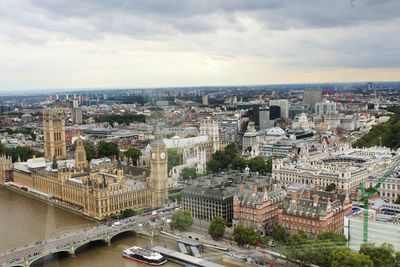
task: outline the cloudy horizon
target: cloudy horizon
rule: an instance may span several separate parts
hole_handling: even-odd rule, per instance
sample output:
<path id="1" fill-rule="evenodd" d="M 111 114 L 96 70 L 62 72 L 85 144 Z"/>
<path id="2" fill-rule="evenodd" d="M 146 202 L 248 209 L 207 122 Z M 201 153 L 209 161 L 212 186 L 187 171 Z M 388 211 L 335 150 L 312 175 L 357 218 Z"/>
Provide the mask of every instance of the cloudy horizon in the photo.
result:
<path id="1" fill-rule="evenodd" d="M 250 1 L 227 0 L 223 1 L 129 0 L 114 1 L 106 0 L 4 0 L 0 5 L 0 90 L 10 90 L 42 88 L 180 87 L 185 86 L 235 85 L 380 81 L 398 81 L 400 72 L 400 19 L 398 13 L 400 2 L 395 0 L 379 1 L 366 0 L 332 1 Z"/>

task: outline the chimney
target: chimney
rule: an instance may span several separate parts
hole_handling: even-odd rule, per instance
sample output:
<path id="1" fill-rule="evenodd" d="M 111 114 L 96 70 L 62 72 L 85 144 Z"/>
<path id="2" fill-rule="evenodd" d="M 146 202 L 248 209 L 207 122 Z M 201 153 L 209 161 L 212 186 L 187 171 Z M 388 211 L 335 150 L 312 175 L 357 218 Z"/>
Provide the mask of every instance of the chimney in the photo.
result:
<path id="1" fill-rule="evenodd" d="M 305 190 L 304 194 L 307 199 L 310 199 L 311 195 L 310 190 Z"/>
<path id="2" fill-rule="evenodd" d="M 315 191 L 319 191 L 320 189 L 320 188 L 319 184 L 315 184 L 314 187 Z"/>
<path id="3" fill-rule="evenodd" d="M 315 208 L 318 204 L 319 199 L 319 195 L 315 194 L 313 196 L 313 204 Z"/>
<path id="4" fill-rule="evenodd" d="M 257 191 L 257 186 L 255 186 L 257 185 L 253 186 L 253 191 L 252 189 L 253 193 L 257 193 L 258 189 Z"/>

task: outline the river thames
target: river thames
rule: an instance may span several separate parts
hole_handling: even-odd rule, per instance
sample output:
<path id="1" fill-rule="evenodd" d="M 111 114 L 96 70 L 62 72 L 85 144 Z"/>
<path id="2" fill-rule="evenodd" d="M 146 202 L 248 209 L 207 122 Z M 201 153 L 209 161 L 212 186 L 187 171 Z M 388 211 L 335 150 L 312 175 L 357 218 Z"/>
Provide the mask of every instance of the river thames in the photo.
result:
<path id="1" fill-rule="evenodd" d="M 7 251 L 13 248 L 19 247 L 55 236 L 96 225 L 96 223 L 82 217 L 48 204 L 0 187 L 0 252 Z M 62 255 L 59 257 L 54 256 L 36 266 L 56 267 L 101 266 L 145 266 L 121 257 L 123 249 L 136 245 L 147 247 L 151 246 L 151 240 L 147 238 L 129 235 L 114 239 L 111 246 L 106 246 L 101 243 L 97 243 L 91 244 L 77 253 L 76 258 L 71 258 Z M 173 240 L 163 239 L 153 240 L 153 245 L 165 246 L 172 249 L 176 249 L 176 245 Z M 168 263 L 163 266 L 180 266 L 172 263 Z"/>

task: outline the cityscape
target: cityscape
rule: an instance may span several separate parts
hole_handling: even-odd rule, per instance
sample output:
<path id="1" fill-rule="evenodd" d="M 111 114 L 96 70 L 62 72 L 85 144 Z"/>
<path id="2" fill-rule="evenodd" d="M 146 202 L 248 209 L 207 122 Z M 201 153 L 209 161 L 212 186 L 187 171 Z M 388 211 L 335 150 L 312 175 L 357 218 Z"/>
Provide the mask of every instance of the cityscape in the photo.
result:
<path id="1" fill-rule="evenodd" d="M 232 266 L 400 267 L 400 70 L 398 64 L 399 4 L 389 1 L 379 4 L 356 0 L 339 3 L 320 1 L 312 3 L 222 1 L 202 3 L 190 0 L 183 4 L 176 1 L 124 1 L 120 3 L 96 1 L 7 1 L 0 10 L 0 57 L 2 61 L 0 80 L 0 267 L 143 266 Z"/>

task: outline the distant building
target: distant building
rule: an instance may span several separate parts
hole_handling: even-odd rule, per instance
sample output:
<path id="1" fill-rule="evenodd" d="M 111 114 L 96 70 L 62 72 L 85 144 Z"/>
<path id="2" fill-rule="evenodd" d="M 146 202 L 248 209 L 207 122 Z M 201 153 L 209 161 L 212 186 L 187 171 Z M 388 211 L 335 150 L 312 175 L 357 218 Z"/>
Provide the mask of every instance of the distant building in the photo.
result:
<path id="1" fill-rule="evenodd" d="M 71 109 L 71 115 L 72 123 L 74 124 L 81 125 L 83 122 L 82 109 L 80 107 L 76 107 L 75 109 L 75 107 Z"/>
<path id="2" fill-rule="evenodd" d="M 269 128 L 273 126 L 274 126 L 274 121 L 270 119 L 270 108 L 268 107 L 262 107 L 260 108 L 259 109 L 259 129 L 262 130 Z"/>
<path id="3" fill-rule="evenodd" d="M 243 150 L 245 150 L 249 147 L 252 147 L 257 144 L 257 132 L 255 131 L 248 131 L 244 133 L 242 143 Z"/>
<path id="4" fill-rule="evenodd" d="M 155 102 L 155 105 L 158 106 L 168 106 L 169 105 L 168 101 L 160 100 L 159 100 Z"/>
<path id="5" fill-rule="evenodd" d="M 205 118 L 201 120 L 200 125 L 200 135 L 207 135 L 212 143 L 213 145 L 213 153 L 214 153 L 219 150 L 220 150 L 219 129 L 219 125 L 218 120 L 211 118 Z"/>
<path id="6" fill-rule="evenodd" d="M 292 191 L 288 194 L 283 201 L 278 213 L 278 224 L 282 225 L 290 234 L 295 234 L 302 230 L 311 238 L 315 238 L 318 234 L 326 232 L 334 232 L 339 234 L 343 234 L 344 228 L 344 216 L 346 212 L 350 211 L 352 206 L 348 194 L 346 194 L 335 192 L 329 192 L 305 189 L 307 190 Z"/>
<path id="7" fill-rule="evenodd" d="M 336 113 L 336 103 L 331 102 L 327 101 L 325 102 L 319 102 L 315 103 L 315 114 L 320 115 L 324 115 L 330 113 Z"/>
<path id="8" fill-rule="evenodd" d="M 276 100 L 270 100 L 269 103 L 270 106 L 279 106 L 280 108 L 280 117 L 285 118 L 289 118 L 289 101 L 286 99 L 278 99 Z"/>
<path id="9" fill-rule="evenodd" d="M 202 98 L 202 105 L 207 106 L 209 105 L 208 96 L 209 95 L 203 95 Z"/>
<path id="10" fill-rule="evenodd" d="M 280 106 L 272 105 L 269 107 L 270 111 L 270 120 L 275 121 L 275 120 L 280 118 L 282 117 L 281 114 L 281 108 Z"/>
<path id="11" fill-rule="evenodd" d="M 319 102 L 321 99 L 321 90 L 319 89 L 311 89 L 309 90 L 304 90 L 303 95 L 303 105 L 307 106 L 309 110 L 313 113 L 315 108 L 315 103 Z"/>

